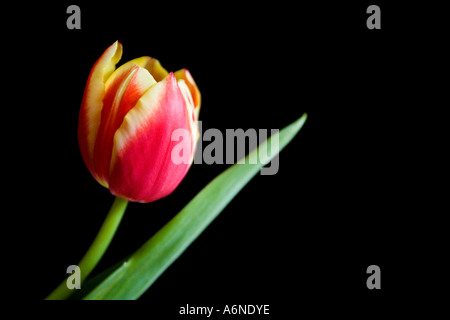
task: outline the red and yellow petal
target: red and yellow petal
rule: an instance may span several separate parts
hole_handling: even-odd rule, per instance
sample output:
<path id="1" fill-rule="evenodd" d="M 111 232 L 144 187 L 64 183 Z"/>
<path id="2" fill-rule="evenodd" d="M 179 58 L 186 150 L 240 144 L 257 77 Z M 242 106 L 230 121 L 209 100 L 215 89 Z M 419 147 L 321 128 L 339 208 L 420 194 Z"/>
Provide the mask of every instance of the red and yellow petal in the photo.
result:
<path id="1" fill-rule="evenodd" d="M 201 99 L 201 95 L 199 90 L 193 78 L 188 69 L 183 69 L 176 71 L 174 74 L 177 80 L 184 80 L 187 85 L 192 96 L 194 107 L 195 108 L 196 120 L 198 120 L 199 113 L 200 111 Z"/>
<path id="2" fill-rule="evenodd" d="M 94 152 L 94 169 L 97 180 L 105 186 L 108 187 L 108 181 L 113 145 L 114 134 L 121 125 L 126 114 L 135 106 L 138 101 L 147 90 L 157 82 L 154 79 L 147 70 L 139 66 L 132 62 L 129 62 L 116 70 L 108 82 L 106 91 L 103 102 L 104 103 L 101 117 L 101 121 L 96 141 Z"/>
<path id="3" fill-rule="evenodd" d="M 193 139 L 193 149 L 195 154 L 198 139 L 200 135 L 197 122 L 199 118 L 200 107 L 201 103 L 201 97 L 200 92 L 193 78 L 190 73 L 187 69 L 182 69 L 174 73 L 174 74 L 178 81 L 179 86 L 185 99 L 189 119 L 190 129 L 192 133 Z"/>
<path id="4" fill-rule="evenodd" d="M 146 56 L 139 58 L 135 59 L 136 61 L 140 63 L 140 65 L 149 71 L 155 79 L 155 80 L 159 82 L 166 78 L 169 74 L 167 70 L 163 68 L 159 61 L 159 60 L 156 59 L 151 57 Z"/>
<path id="5" fill-rule="evenodd" d="M 99 127 L 104 95 L 105 95 L 105 84 L 108 79 L 115 70 L 115 65 L 120 61 L 122 54 L 122 45 L 117 41 L 109 47 L 96 62 L 91 70 L 87 81 L 79 115 L 78 136 L 79 146 L 84 162 L 92 174 L 94 174 L 94 169 L 93 160 L 95 143 Z"/>
<path id="6" fill-rule="evenodd" d="M 188 171 L 190 164 L 174 164 L 171 159 L 171 153 L 173 148 L 178 142 L 171 139 L 172 134 L 175 129 L 182 129 L 189 130 L 189 125 L 186 116 L 186 109 L 185 101 L 174 75 L 170 73 L 166 78 L 152 87 L 143 95 L 134 108 L 129 111 L 114 137 L 114 145 L 111 160 L 111 168 L 109 178 L 109 188 L 113 194 L 133 201 L 146 202 L 154 201 L 168 195 L 177 187 Z"/>

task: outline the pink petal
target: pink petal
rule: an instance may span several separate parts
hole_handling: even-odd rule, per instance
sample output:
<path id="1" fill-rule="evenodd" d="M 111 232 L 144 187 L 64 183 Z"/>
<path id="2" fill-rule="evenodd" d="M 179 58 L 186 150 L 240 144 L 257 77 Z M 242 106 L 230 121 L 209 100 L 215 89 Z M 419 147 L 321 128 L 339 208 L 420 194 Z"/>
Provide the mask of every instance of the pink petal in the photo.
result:
<path id="1" fill-rule="evenodd" d="M 133 201 L 146 202 L 151 202 L 166 196 L 172 192 L 182 180 L 188 171 L 190 164 L 174 164 L 171 159 L 171 151 L 179 142 L 171 140 L 172 132 L 176 129 L 182 129 L 189 130 L 188 114 L 184 99 L 174 75 L 170 73 L 164 80 L 156 84 L 147 91 L 137 103 L 135 107 L 129 111 L 120 127 L 117 131 L 114 138 L 114 146 L 111 161 L 111 169 L 109 177 L 109 188 L 113 194 Z"/>

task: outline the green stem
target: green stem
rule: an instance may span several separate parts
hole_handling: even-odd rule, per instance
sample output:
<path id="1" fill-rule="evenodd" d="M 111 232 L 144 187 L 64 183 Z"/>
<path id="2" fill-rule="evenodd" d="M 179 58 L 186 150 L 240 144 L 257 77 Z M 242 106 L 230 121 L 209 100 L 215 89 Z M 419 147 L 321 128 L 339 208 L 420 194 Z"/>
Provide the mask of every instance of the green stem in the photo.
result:
<path id="1" fill-rule="evenodd" d="M 93 270 L 100 260 L 108 247 L 121 221 L 127 206 L 128 201 L 122 198 L 116 197 L 110 210 L 104 222 L 95 239 L 86 253 L 79 263 L 78 265 L 80 269 L 80 280 L 81 284 Z M 70 296 L 74 291 L 67 288 L 66 279 L 45 299 L 48 300 L 63 300 Z"/>

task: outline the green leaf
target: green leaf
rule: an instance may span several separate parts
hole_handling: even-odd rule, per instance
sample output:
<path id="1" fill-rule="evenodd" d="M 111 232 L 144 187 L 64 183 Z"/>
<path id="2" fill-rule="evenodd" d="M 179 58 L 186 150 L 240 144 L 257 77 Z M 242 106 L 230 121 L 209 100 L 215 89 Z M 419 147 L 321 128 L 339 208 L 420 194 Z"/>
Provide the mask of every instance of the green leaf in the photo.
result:
<path id="1" fill-rule="evenodd" d="M 258 173 L 261 168 L 278 154 L 274 152 L 262 152 L 261 158 L 258 151 L 264 148 L 269 149 L 272 139 L 279 138 L 278 148 L 280 152 L 289 143 L 302 127 L 307 117 L 305 113 L 301 118 L 278 132 L 262 143 L 246 157 L 245 164 L 235 164 L 219 175 L 203 189 L 170 221 L 139 249 L 117 268 L 113 269 L 113 271 L 89 293 L 83 299 L 138 299 L 154 282 L 184 251 L 206 228 L 220 213 L 241 189 Z M 257 164 L 248 164 L 252 156 L 258 159 Z"/>

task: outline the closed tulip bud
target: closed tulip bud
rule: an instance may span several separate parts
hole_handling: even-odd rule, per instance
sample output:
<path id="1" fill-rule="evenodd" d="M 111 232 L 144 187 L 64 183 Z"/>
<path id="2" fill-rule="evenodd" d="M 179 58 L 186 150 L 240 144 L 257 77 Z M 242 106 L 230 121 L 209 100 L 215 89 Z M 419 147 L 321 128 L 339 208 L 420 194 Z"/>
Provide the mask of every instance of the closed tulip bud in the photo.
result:
<path id="1" fill-rule="evenodd" d="M 95 63 L 88 77 L 79 115 L 78 136 L 79 145 L 84 162 L 91 173 L 98 182 L 109 189 L 113 195 L 132 201 L 143 202 L 150 202 L 169 195 L 179 184 L 185 176 L 192 163 L 197 142 L 198 134 L 197 120 L 200 108 L 200 93 L 192 77 L 186 68 L 169 74 L 156 59 L 149 57 L 141 57 L 128 62 L 116 69 L 116 65 L 122 57 L 122 45 L 116 41 L 102 55 Z M 171 140 L 172 132 L 178 129 L 188 130 L 191 148 L 184 149 L 190 151 L 190 162 L 174 163 L 171 159 L 172 148 L 179 142 Z"/>

